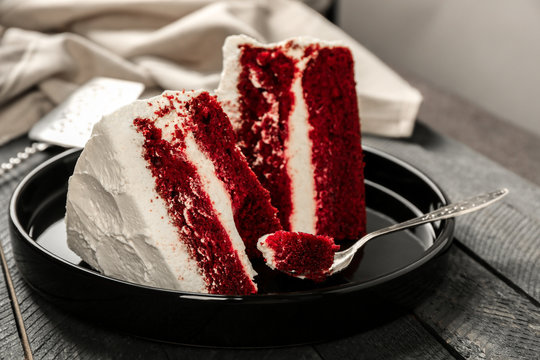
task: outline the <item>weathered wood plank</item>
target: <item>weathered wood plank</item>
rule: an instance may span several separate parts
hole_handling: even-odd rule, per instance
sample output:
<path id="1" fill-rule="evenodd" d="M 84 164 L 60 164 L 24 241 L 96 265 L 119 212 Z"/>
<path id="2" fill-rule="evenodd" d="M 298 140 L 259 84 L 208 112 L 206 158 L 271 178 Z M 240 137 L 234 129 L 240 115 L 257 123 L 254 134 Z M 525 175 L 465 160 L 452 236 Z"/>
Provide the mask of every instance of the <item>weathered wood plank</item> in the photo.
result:
<path id="1" fill-rule="evenodd" d="M 530 296 L 538 301 L 540 297 L 540 250 L 540 218 L 534 218 L 520 211 L 508 203 L 503 202 L 495 206 L 489 207 L 480 212 L 470 214 L 466 220 L 461 222 L 455 234 L 461 239 L 465 239 L 464 243 L 490 265 L 509 278 L 519 280 L 519 284 Z M 473 238 L 475 241 L 466 241 Z M 482 227 L 482 231 L 477 230 Z"/>
<path id="2" fill-rule="evenodd" d="M 24 356 L 23 349 L 19 337 L 15 320 L 13 313 L 10 299 L 3 276 L 1 276 L 0 287 L 0 359 L 22 359 Z"/>
<path id="3" fill-rule="evenodd" d="M 341 354 L 348 349 L 356 353 L 370 344 L 369 353 L 370 357 L 365 358 L 383 359 L 389 356 L 398 359 L 406 359 L 414 355 L 424 355 L 434 359 L 445 359 L 452 358 L 449 353 L 410 316 L 398 320 L 390 324 L 350 338 L 330 343 L 317 345 L 315 349 L 310 346 L 255 350 L 201 349 L 149 342 L 103 329 L 71 318 L 33 293 L 22 283 L 17 283 L 21 297 L 21 305 L 26 321 L 29 325 L 28 330 L 36 359 L 61 359 L 74 357 L 84 359 L 135 359 L 139 358 L 166 359 L 172 358 L 193 359 L 241 359 L 264 358 L 295 359 L 322 359 L 332 359 L 331 353 Z"/>
<path id="4" fill-rule="evenodd" d="M 30 324 L 28 330 L 36 359 L 59 359 L 75 357 L 83 359 L 149 358 L 158 359 L 178 358 L 195 359 L 241 359 L 264 358 L 295 359 L 311 359 L 332 358 L 327 355 L 332 353 L 335 346 L 344 350 L 348 348 L 356 353 L 363 344 L 373 344 L 368 353 L 374 358 L 385 359 L 389 354 L 399 359 L 406 359 L 408 355 L 417 355 L 426 354 L 435 359 L 446 359 L 451 357 L 442 346 L 438 343 L 410 316 L 389 325 L 357 335 L 352 342 L 348 341 L 318 345 L 315 350 L 310 346 L 257 350 L 200 349 L 148 342 L 119 334 L 81 322 L 66 315 L 29 290 L 24 284 L 18 282 L 17 285 L 21 294 L 21 305 L 26 321 Z M 401 341 L 395 340 L 401 336 Z M 389 337 L 392 342 L 386 342 Z"/>
<path id="5" fill-rule="evenodd" d="M 190 359 L 240 359 L 263 358 L 298 359 L 321 360 L 320 356 L 309 346 L 273 349 L 247 350 L 209 349 L 195 348 L 152 342 L 122 334 L 74 319 L 46 301 L 32 291 L 23 282 L 18 282 L 17 286 L 21 301 L 21 306 L 27 327 L 35 359 L 68 359 L 72 358 L 87 359 L 167 359 L 175 358 Z"/>
<path id="6" fill-rule="evenodd" d="M 455 359 L 444 346 L 439 343 L 415 318 L 413 315 L 407 315 L 380 327 L 357 335 L 334 341 L 322 344 L 314 345 L 318 352 L 327 360 L 338 359 L 370 359 L 374 360 L 381 359 L 431 359 L 435 360 L 440 359 Z"/>
<path id="7" fill-rule="evenodd" d="M 352 337 L 315 346 L 325 359 L 379 359 L 390 358 L 403 359 L 416 358 L 501 359 L 534 359 L 540 354 L 540 311 L 537 303 L 522 292 L 518 292 L 472 258 L 457 245 L 450 249 L 447 269 L 441 268 L 436 271 L 444 271 L 443 281 L 439 284 L 432 295 L 413 310 L 414 317 L 406 317 L 388 324 L 383 332 L 377 333 L 366 332 Z"/>
<path id="8" fill-rule="evenodd" d="M 517 292 L 476 262 L 458 247 L 454 245 L 449 254 L 449 266 L 444 279 L 431 297 L 413 311 L 421 321 L 464 358 L 469 359 L 535 359 L 540 353 L 540 310 L 537 303 Z"/>

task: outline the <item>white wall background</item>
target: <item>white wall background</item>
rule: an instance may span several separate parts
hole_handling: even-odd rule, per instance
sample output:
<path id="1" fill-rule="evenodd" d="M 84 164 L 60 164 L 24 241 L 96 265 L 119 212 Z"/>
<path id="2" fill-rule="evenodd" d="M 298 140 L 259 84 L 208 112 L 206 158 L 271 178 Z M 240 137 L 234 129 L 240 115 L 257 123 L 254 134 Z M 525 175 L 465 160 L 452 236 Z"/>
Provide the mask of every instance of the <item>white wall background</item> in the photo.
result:
<path id="1" fill-rule="evenodd" d="M 540 0 L 339 0 L 337 21 L 343 29 L 392 67 L 413 74 L 445 90 L 463 97 L 489 111 L 530 131 L 540 135 Z"/>

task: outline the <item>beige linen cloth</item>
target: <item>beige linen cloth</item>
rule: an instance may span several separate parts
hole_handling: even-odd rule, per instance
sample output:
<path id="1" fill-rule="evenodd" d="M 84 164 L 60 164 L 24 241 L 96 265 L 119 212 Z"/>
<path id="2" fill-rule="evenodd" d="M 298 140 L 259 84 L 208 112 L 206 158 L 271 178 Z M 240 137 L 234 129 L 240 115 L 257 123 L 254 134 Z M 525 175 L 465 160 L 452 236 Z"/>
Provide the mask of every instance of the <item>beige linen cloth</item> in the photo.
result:
<path id="1" fill-rule="evenodd" d="M 0 144 L 26 132 L 38 120 L 79 86 L 95 76 L 106 76 L 142 82 L 156 93 L 164 89 L 216 89 L 222 65 L 222 45 L 227 35 L 244 34 L 266 42 L 276 42 L 294 36 L 305 35 L 327 40 L 341 40 L 351 47 L 356 61 L 355 69 L 363 131 L 386 136 L 410 136 L 421 99 L 420 94 L 372 54 L 324 17 L 301 2 L 284 0 L 235 1 L 179 0 L 4 0 L 0 2 Z"/>

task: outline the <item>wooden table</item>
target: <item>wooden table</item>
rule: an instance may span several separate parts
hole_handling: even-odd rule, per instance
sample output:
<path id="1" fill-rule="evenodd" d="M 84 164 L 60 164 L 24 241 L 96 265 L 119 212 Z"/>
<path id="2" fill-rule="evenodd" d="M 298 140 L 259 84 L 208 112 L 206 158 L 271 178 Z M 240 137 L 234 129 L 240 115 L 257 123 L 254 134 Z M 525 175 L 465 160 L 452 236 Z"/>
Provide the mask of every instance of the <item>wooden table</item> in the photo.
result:
<path id="1" fill-rule="evenodd" d="M 530 234 L 512 241 L 521 241 L 518 246 L 503 243 L 485 246 L 468 243 L 466 231 L 457 232 L 454 244 L 449 251 L 449 263 L 442 282 L 433 288 L 431 296 L 404 315 L 379 327 L 338 340 L 310 345 L 284 348 L 247 350 L 194 348 L 150 342 L 94 326 L 70 317 L 32 291 L 22 280 L 13 260 L 7 225 L 7 206 L 11 193 L 18 182 L 30 169 L 50 155 L 38 154 L 0 182 L 0 236 L 13 282 L 33 357 L 39 359 L 231 359 L 273 358 L 278 359 L 513 359 L 534 359 L 540 357 L 540 313 L 539 309 L 540 277 L 534 266 L 528 270 L 515 264 L 504 264 L 505 251 L 518 251 L 516 258 L 538 255 L 538 237 Z M 415 134 L 412 138 L 398 141 L 418 144 L 429 151 L 437 152 L 442 134 L 458 140 L 531 182 L 530 186 L 540 186 L 540 139 L 508 124 L 459 99 L 438 90 L 417 79 L 409 78 L 411 82 L 421 90 L 425 97 Z M 15 314 L 4 277 L 0 283 L 0 359 L 24 359 L 24 350 L 17 326 Z M 29 143 L 24 137 L 0 148 L 0 161 L 4 161 Z M 366 137 L 366 141 L 376 143 L 382 139 Z M 517 229 L 509 228 L 509 234 L 518 234 Z M 537 257 L 531 260 L 533 265 L 540 261 Z M 530 221 L 539 218 L 537 213 Z"/>

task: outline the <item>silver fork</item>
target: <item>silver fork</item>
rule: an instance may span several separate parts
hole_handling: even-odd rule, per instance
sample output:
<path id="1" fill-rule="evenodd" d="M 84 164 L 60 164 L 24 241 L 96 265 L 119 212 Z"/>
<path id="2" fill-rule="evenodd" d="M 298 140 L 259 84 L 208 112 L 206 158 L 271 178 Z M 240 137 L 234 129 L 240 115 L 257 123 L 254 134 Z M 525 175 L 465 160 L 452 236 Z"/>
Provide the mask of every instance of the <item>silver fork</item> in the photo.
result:
<path id="1" fill-rule="evenodd" d="M 417 226 L 422 224 L 455 217 L 475 211 L 485 207 L 497 201 L 509 193 L 508 189 L 504 188 L 499 190 L 470 198 L 459 202 L 448 205 L 428 213 L 404 222 L 392 225 L 375 231 L 368 234 L 361 238 L 349 248 L 343 251 L 334 253 L 334 261 L 328 272 L 329 276 L 345 269 L 351 262 L 356 252 L 360 249 L 369 241 L 377 237 L 390 233 Z"/>

